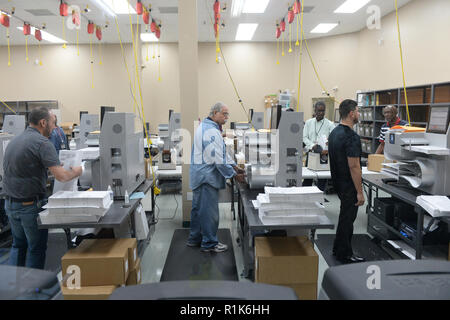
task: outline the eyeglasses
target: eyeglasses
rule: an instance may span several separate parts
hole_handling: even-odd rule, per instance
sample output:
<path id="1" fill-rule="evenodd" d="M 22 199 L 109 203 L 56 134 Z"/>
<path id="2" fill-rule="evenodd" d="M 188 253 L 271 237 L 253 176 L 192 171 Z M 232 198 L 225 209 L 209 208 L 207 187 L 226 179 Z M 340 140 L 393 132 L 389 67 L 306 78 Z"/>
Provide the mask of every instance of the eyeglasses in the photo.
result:
<path id="1" fill-rule="evenodd" d="M 225 112 L 220 112 L 226 117 L 230 116 L 229 115 L 229 113 Z"/>

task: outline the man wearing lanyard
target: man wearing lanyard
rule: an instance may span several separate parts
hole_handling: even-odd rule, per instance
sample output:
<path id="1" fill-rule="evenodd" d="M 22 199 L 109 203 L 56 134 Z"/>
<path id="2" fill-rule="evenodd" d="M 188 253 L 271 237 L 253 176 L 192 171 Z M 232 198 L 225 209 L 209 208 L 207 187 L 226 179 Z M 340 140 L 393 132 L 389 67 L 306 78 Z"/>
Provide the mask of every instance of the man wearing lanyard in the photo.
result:
<path id="1" fill-rule="evenodd" d="M 409 124 L 406 121 L 402 120 L 398 117 L 398 112 L 396 107 L 392 105 L 387 105 L 383 110 L 383 114 L 387 122 L 382 126 L 380 131 L 380 135 L 378 138 L 380 143 L 376 151 L 376 154 L 383 154 L 384 152 L 385 138 L 385 134 L 388 130 L 394 126 L 400 125 L 401 126 L 405 126 Z"/>
<path id="2" fill-rule="evenodd" d="M 68 149 L 68 143 L 67 138 L 62 128 L 57 125 L 57 119 L 55 115 L 55 127 L 52 132 L 49 138 L 49 139 L 53 144 L 55 147 L 57 153 L 59 156 L 59 151 L 62 150 Z"/>
<path id="3" fill-rule="evenodd" d="M 333 123 L 324 117 L 325 115 L 326 106 L 323 101 L 317 101 L 314 106 L 315 117 L 306 121 L 304 128 L 303 135 L 303 141 L 305 145 L 307 152 L 315 152 L 320 153 L 324 156 L 328 155 L 328 150 L 323 150 L 319 143 L 319 139 L 322 138 L 328 139 L 328 137 L 331 132 L 335 127 Z M 318 179 L 318 188 L 323 191 L 325 190 L 327 179 Z M 305 179 L 302 186 L 312 186 L 312 179 Z M 308 166 L 308 157 L 306 161 L 306 166 Z"/>

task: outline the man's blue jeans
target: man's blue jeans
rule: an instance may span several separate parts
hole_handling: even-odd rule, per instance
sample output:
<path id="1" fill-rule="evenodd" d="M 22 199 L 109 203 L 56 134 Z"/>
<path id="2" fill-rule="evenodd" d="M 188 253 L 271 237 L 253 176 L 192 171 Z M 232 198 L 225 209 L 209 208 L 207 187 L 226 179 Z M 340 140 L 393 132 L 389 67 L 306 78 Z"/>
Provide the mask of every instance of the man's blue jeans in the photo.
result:
<path id="1" fill-rule="evenodd" d="M 216 189 L 208 184 L 203 184 L 193 191 L 193 198 L 191 214 L 190 231 L 188 242 L 194 244 L 201 244 L 201 248 L 212 248 L 218 244 L 217 234 L 219 223 L 218 189 Z"/>
<path id="2" fill-rule="evenodd" d="M 47 201 L 34 201 L 33 204 L 26 206 L 18 202 L 13 202 L 8 199 L 5 202 L 5 210 L 8 216 L 11 227 L 13 242 L 10 254 L 9 264 L 16 266 L 24 266 L 29 268 L 44 269 L 45 263 L 48 235 L 48 229 L 38 229 L 37 220 L 39 214 L 42 210 L 41 208 Z"/>

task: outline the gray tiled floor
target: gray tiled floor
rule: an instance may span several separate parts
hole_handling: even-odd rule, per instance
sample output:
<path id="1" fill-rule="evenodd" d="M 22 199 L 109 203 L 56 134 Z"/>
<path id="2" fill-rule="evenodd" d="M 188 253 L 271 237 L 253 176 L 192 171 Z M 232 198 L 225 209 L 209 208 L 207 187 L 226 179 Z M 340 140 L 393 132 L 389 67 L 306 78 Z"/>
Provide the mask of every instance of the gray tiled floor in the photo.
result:
<path id="1" fill-rule="evenodd" d="M 156 203 L 159 208 L 159 221 L 156 226 L 154 235 L 142 258 L 142 283 L 159 282 L 167 255 L 174 230 L 182 227 L 181 199 L 181 195 L 174 195 L 169 194 L 158 196 Z M 237 237 L 237 221 L 233 220 L 230 204 L 220 204 L 220 223 L 219 228 L 229 228 L 232 234 L 234 250 L 238 274 L 241 275 L 243 268 L 243 260 L 241 250 L 236 241 Z M 336 195 L 326 195 L 326 199 L 330 201 L 325 204 L 327 215 L 334 225 L 337 226 L 340 202 Z M 366 233 L 367 220 L 367 216 L 365 212 L 365 205 L 359 209 L 357 218 L 354 224 L 354 233 Z M 319 256 L 319 271 L 318 286 L 320 287 L 323 275 L 328 266 L 316 246 L 316 250 Z M 317 234 L 324 233 L 335 233 L 335 230 L 327 229 L 322 230 L 317 230 Z M 245 278 L 240 275 L 240 281 L 250 281 Z M 175 210 L 177 206 L 176 199 L 179 205 L 175 215 Z M 156 210 L 158 216 L 158 207 Z"/>

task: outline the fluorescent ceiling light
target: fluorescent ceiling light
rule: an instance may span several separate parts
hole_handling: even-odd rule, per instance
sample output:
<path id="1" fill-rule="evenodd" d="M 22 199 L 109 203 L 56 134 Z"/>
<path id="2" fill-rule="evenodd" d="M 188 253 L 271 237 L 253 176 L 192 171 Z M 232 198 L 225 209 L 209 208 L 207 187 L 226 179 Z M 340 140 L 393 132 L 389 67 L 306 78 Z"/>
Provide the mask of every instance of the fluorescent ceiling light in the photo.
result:
<path id="1" fill-rule="evenodd" d="M 94 0 L 94 1 L 97 5 L 99 7 L 104 10 L 105 10 L 108 15 L 113 16 L 123 14 L 136 14 L 136 13 L 135 9 L 131 6 L 127 0 Z"/>
<path id="2" fill-rule="evenodd" d="M 242 13 L 264 13 L 267 7 L 270 0 L 246 0 L 243 8 Z"/>
<path id="3" fill-rule="evenodd" d="M 321 23 L 315 27 L 311 32 L 312 33 L 327 33 L 339 25 L 336 23 Z"/>
<path id="4" fill-rule="evenodd" d="M 157 42 L 159 41 L 156 37 L 154 33 L 141 33 L 140 35 L 141 41 L 146 42 Z"/>
<path id="5" fill-rule="evenodd" d="M 68 42 L 55 36 L 41 29 L 40 29 L 42 37 L 42 39 L 52 43 L 61 44 L 66 43 Z M 35 32 L 35 27 L 31 27 L 31 29 L 30 31 L 33 36 Z M 16 28 L 22 31 L 23 31 L 23 27 L 18 27 Z"/>
<path id="6" fill-rule="evenodd" d="M 354 13 L 356 12 L 370 2 L 370 0 L 347 0 L 338 8 L 333 12 L 336 13 Z"/>
<path id="7" fill-rule="evenodd" d="M 232 17 L 238 17 L 241 15 L 244 5 L 244 0 L 233 0 L 232 5 L 231 11 L 232 13 Z"/>
<path id="8" fill-rule="evenodd" d="M 258 27 L 258 24 L 254 23 L 242 23 L 238 25 L 238 28 L 235 41 L 245 41 L 250 40 L 252 39 L 257 27 Z"/>

